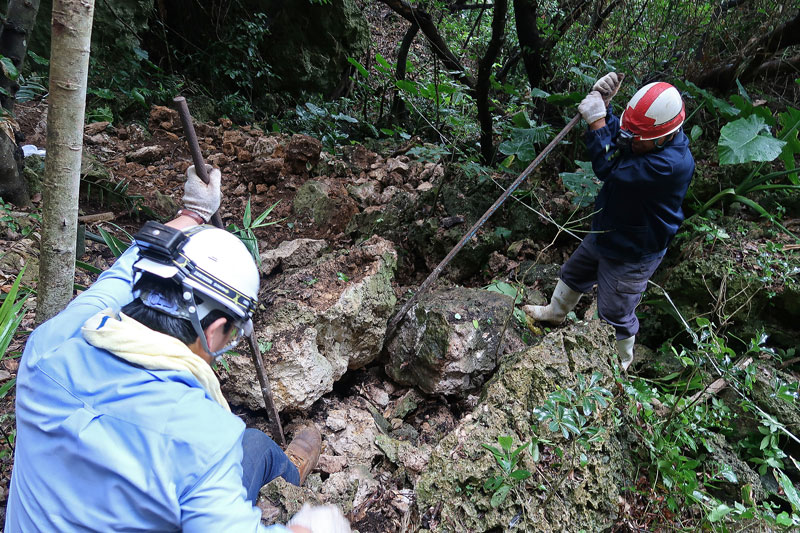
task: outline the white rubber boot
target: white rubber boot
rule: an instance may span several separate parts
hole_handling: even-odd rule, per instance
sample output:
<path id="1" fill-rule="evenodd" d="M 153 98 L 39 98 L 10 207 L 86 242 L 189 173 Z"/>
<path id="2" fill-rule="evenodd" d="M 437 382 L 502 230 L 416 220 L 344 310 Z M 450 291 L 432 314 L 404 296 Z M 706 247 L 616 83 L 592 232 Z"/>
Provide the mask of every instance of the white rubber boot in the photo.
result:
<path id="1" fill-rule="evenodd" d="M 634 336 L 616 341 L 618 353 L 623 370 L 627 371 L 628 367 L 632 364 L 634 358 L 633 349 L 634 349 L 635 336 Z"/>
<path id="2" fill-rule="evenodd" d="M 554 324 L 559 324 L 563 322 L 567 313 L 573 309 L 577 304 L 583 294 L 573 290 L 565 283 L 561 280 L 559 280 L 554 291 L 549 304 L 546 306 L 533 306 L 531 305 L 523 306 L 523 311 L 536 321 Z"/>

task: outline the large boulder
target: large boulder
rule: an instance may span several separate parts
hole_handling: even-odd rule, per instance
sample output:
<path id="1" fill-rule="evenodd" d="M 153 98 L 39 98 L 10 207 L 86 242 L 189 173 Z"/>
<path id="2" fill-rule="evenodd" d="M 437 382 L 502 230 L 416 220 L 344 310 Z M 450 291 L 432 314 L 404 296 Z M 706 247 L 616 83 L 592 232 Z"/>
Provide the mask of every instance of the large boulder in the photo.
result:
<path id="1" fill-rule="evenodd" d="M 334 383 L 348 370 L 362 367 L 376 358 L 384 341 L 387 322 L 394 310 L 396 299 L 391 284 L 397 260 L 394 245 L 383 239 L 375 237 L 350 250 L 324 256 L 308 266 L 288 269 L 268 280 L 262 301 L 271 302 L 266 312 L 258 317 L 256 331 L 278 409 L 305 409 L 333 388 Z M 245 350 L 241 354 L 225 356 L 228 369 L 221 369 L 223 390 L 230 403 L 254 409 L 264 408 L 262 395 L 249 354 Z"/>
<path id="2" fill-rule="evenodd" d="M 338 233 L 345 229 L 351 219 L 358 211 L 355 201 L 350 197 L 346 190 L 338 181 L 321 179 L 309 180 L 304 183 L 296 193 L 293 203 L 293 209 L 299 216 L 311 218 L 315 224 L 323 228 L 327 228 L 327 233 Z"/>
<path id="3" fill-rule="evenodd" d="M 559 389 L 576 388 L 576 375 L 602 374 L 601 385 L 609 389 L 613 383 L 609 361 L 615 356 L 613 329 L 597 321 L 578 323 L 545 336 L 540 344 L 505 358 L 496 374 L 484 389 L 480 402 L 472 412 L 462 419 L 456 429 L 438 443 L 416 486 L 420 514 L 426 517 L 427 528 L 420 531 L 508 531 L 514 524 L 517 531 L 555 532 L 570 531 L 605 531 L 612 527 L 618 511 L 620 488 L 626 486 L 623 477 L 626 470 L 620 443 L 613 428 L 613 416 L 594 416 L 590 423 L 609 431 L 602 441 L 593 443 L 588 450 L 574 448 L 560 433 L 549 433 L 544 423 L 540 427 L 533 409 L 545 402 L 549 394 Z M 520 465 L 535 474 L 521 487 L 521 498 L 513 491 L 500 505 L 492 506 L 491 495 L 481 488 L 486 480 L 501 473 L 493 457 L 482 444 L 497 444 L 498 436 L 511 436 L 515 447 L 536 437 L 532 428 L 536 428 L 536 433 L 553 443 L 542 448 L 542 460 L 536 464 L 526 452 Z M 564 450 L 564 461 L 572 461 L 571 455 L 583 451 L 585 458 L 575 462 L 567 477 L 553 453 L 555 446 Z"/>
<path id="4" fill-rule="evenodd" d="M 513 299 L 505 295 L 484 290 L 457 287 L 426 294 L 410 311 L 387 346 L 389 361 L 385 368 L 391 378 L 404 385 L 413 385 L 430 394 L 465 395 L 481 386 L 505 353 L 522 349 L 524 345 L 508 322 L 513 322 Z"/>

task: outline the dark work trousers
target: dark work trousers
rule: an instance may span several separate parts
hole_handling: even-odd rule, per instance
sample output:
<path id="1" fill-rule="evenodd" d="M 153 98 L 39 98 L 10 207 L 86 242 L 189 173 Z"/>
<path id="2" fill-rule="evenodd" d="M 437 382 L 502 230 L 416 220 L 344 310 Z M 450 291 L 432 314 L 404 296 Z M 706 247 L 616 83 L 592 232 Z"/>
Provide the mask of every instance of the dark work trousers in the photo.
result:
<path id="1" fill-rule="evenodd" d="M 246 428 L 242 440 L 243 456 L 242 460 L 243 476 L 243 484 L 247 492 L 247 499 L 255 503 L 261 487 L 277 477 L 283 477 L 286 481 L 295 485 L 299 485 L 299 473 L 296 467 L 274 441 L 264 433 L 256 429 Z"/>
<path id="2" fill-rule="evenodd" d="M 594 284 L 598 284 L 598 313 L 601 319 L 609 323 L 615 328 L 617 340 L 628 338 L 635 335 L 639 329 L 639 322 L 635 314 L 635 309 L 639 302 L 649 280 L 663 259 L 663 254 L 656 259 L 643 262 L 634 261 L 630 262 L 616 260 L 603 257 L 590 238 L 586 238 L 561 268 L 560 277 L 572 290 L 583 293 L 590 292 Z"/>

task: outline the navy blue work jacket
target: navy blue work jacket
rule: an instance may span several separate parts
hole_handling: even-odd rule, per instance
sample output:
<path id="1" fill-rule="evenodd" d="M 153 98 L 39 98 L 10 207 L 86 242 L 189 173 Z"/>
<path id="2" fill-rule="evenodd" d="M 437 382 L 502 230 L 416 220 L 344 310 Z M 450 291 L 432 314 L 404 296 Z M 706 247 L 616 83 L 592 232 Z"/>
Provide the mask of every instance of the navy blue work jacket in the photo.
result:
<path id="1" fill-rule="evenodd" d="M 688 138 L 681 129 L 664 148 L 644 154 L 622 153 L 614 143 L 621 124 L 609 106 L 605 126 L 596 130 L 587 130 L 585 137 L 594 172 L 603 184 L 595 202 L 595 214 L 592 221 L 592 233 L 590 237 L 605 256 L 622 261 L 648 261 L 661 257 L 684 219 L 682 205 L 694 172 L 695 164 L 688 146 Z"/>

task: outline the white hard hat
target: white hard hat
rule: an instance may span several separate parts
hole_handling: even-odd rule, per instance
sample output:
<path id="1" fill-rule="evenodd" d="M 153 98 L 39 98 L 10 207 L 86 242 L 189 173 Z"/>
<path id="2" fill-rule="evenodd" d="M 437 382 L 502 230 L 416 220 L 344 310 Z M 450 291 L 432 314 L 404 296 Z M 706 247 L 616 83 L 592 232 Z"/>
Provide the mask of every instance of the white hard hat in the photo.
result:
<path id="1" fill-rule="evenodd" d="M 215 308 L 235 317 L 240 334 L 248 334 L 252 329 L 252 317 L 257 305 L 260 277 L 255 261 L 247 248 L 238 238 L 224 230 L 207 225 L 199 225 L 184 230 L 187 239 L 180 244 L 170 258 L 150 257 L 140 251 L 140 258 L 133 265 L 134 270 L 146 272 L 165 279 L 172 279 L 184 289 L 185 309 L 175 310 L 175 315 L 190 318 L 196 330 L 200 328 L 199 321 Z M 204 345 L 206 339 L 200 330 L 198 334 Z M 199 302 L 195 300 L 195 293 L 201 298 Z"/>

